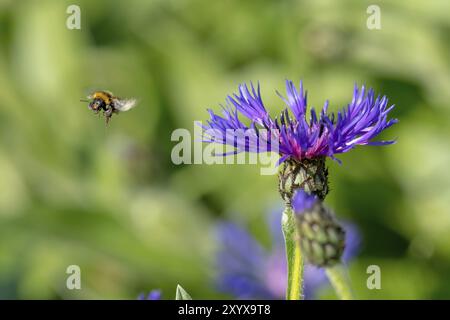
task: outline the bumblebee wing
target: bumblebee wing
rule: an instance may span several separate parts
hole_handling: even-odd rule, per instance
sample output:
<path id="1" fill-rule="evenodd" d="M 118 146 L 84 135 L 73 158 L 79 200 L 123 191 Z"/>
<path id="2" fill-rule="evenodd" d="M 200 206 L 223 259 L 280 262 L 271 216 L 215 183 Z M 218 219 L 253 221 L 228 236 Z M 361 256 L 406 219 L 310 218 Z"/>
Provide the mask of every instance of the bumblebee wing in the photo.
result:
<path id="1" fill-rule="evenodd" d="M 131 109 L 136 106 L 137 100 L 135 99 L 119 99 L 114 101 L 114 108 L 118 110 L 119 111 L 127 111 Z"/>

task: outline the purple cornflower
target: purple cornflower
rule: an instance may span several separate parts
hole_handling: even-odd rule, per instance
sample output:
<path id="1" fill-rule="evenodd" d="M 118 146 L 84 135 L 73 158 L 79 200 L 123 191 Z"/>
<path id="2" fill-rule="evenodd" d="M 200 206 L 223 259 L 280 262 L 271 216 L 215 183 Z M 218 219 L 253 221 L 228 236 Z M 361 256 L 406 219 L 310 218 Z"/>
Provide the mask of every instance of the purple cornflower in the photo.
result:
<path id="1" fill-rule="evenodd" d="M 161 291 L 159 290 L 151 290 L 147 296 L 143 293 L 142 293 L 138 296 L 138 300 L 161 300 Z"/>
<path id="2" fill-rule="evenodd" d="M 281 154 L 280 163 L 288 159 L 293 159 L 299 161 L 327 156 L 335 159 L 335 155 L 346 152 L 358 145 L 385 145 L 394 143 L 394 140 L 386 141 L 372 141 L 380 132 L 396 123 L 397 119 L 388 120 L 387 115 L 394 106 L 388 106 L 388 100 L 385 96 L 376 98 L 373 89 L 366 90 L 363 85 L 360 90 L 355 84 L 352 101 L 348 106 L 337 113 L 328 113 L 328 100 L 324 105 L 319 116 L 312 107 L 307 121 L 307 97 L 301 81 L 298 91 L 292 81 L 286 80 L 286 98 L 278 93 L 287 106 L 281 113 L 279 117 L 274 119 L 270 116 L 265 107 L 261 97 L 259 83 L 256 89 L 251 83 L 250 88 L 244 84 L 239 86 L 239 92 L 227 97 L 226 106 L 222 106 L 222 117 L 209 110 L 210 118 L 204 126 L 203 142 L 218 143 L 234 147 L 234 151 L 222 155 L 244 152 L 263 152 L 272 151 Z M 239 117 L 240 114 L 250 120 L 250 125 L 246 125 Z"/>
<path id="3" fill-rule="evenodd" d="M 287 272 L 286 257 L 283 237 L 280 225 L 281 213 L 277 211 L 276 214 L 271 214 L 269 223 L 272 237 L 272 245 L 270 250 L 263 248 L 261 244 L 244 229 L 234 223 L 221 223 L 218 227 L 218 234 L 219 248 L 216 259 L 218 271 L 216 282 L 218 289 L 222 292 L 230 294 L 240 299 L 285 299 Z M 317 290 L 328 282 L 324 269 L 306 264 L 304 275 L 304 293 L 306 299 L 313 299 Z M 360 245 L 360 236 L 355 226 L 345 223 L 347 242 L 343 257 L 343 261 L 347 262 L 356 255 Z"/>

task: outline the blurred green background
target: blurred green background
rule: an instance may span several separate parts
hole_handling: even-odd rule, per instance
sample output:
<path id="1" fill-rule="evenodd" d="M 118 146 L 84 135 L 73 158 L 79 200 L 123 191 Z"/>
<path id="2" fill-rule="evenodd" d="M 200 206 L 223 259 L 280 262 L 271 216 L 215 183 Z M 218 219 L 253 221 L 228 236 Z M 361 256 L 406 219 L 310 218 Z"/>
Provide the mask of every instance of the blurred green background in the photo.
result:
<path id="1" fill-rule="evenodd" d="M 30 1 L 0 0 L 0 298 L 87 299 L 135 299 L 139 293 L 160 287 L 165 298 L 172 299 L 178 282 L 195 298 L 212 299 L 226 297 L 214 290 L 214 227 L 218 220 L 231 220 L 249 228 L 262 241 L 268 242 L 265 218 L 269 209 L 282 205 L 277 192 L 277 176 L 261 176 L 257 165 L 172 165 L 170 133 L 177 128 L 193 129 L 193 120 L 207 120 L 206 107 L 216 108 L 241 82 L 260 81 L 264 101 L 275 115 L 283 105 L 274 90 L 284 91 L 284 79 L 304 80 L 310 104 L 319 108 L 329 98 L 334 111 L 350 101 L 354 83 L 365 84 L 388 96 L 401 122 L 383 134 L 383 138 L 398 138 L 397 145 L 380 148 L 362 147 L 340 157 L 343 166 L 329 161 L 332 191 L 326 202 L 342 217 L 359 225 L 365 241 L 361 253 L 350 268 L 358 298 L 383 299 L 450 298 L 450 146 L 450 2 L 446 1 L 293 1 L 130 0 L 126 1 Z M 109 128 L 80 101 L 90 90 L 102 88 L 125 97 L 138 97 L 139 107 L 113 118 Z M 72 264 L 81 266 L 82 290 L 66 290 L 66 267 Z M 366 267 L 372 264 L 381 266 L 382 290 L 366 289 Z M 67 7 L 73 3 L 81 7 L 81 30 L 66 29 Z M 381 7 L 381 30 L 367 30 L 367 8 L 372 3 Z"/>

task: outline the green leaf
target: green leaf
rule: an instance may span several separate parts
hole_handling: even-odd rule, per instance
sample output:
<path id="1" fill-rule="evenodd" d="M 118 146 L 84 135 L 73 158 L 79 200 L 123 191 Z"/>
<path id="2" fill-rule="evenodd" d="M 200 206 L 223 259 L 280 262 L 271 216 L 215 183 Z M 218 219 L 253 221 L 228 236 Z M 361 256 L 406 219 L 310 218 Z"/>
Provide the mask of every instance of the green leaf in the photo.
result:
<path id="1" fill-rule="evenodd" d="M 192 297 L 179 285 L 177 285 L 176 294 L 176 300 L 192 300 Z"/>

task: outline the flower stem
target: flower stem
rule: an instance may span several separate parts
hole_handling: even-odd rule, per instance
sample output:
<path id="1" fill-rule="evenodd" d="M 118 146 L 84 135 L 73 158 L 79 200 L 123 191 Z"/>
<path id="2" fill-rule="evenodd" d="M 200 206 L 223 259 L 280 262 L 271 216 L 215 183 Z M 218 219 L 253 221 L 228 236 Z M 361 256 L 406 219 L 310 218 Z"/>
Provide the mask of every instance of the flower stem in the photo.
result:
<path id="1" fill-rule="evenodd" d="M 354 298 L 350 283 L 350 280 L 346 269 L 343 264 L 338 264 L 334 266 L 326 268 L 326 273 L 330 281 L 338 296 L 342 300 L 353 300 Z"/>
<path id="2" fill-rule="evenodd" d="M 286 300 L 301 300 L 303 297 L 303 261 L 300 246 L 298 240 L 296 223 L 293 211 L 288 205 L 283 213 L 282 220 L 282 226 L 285 242 L 287 262 L 288 272 L 288 282 L 286 296 Z"/>

